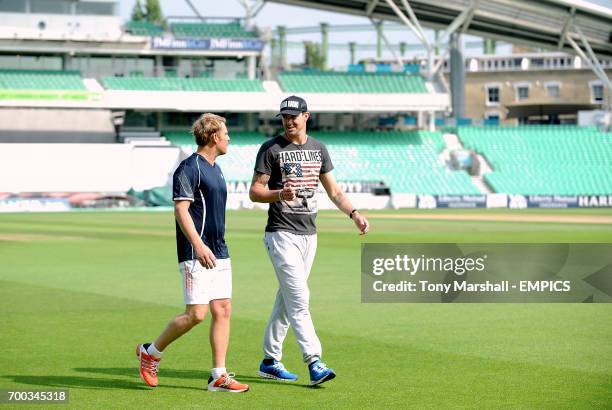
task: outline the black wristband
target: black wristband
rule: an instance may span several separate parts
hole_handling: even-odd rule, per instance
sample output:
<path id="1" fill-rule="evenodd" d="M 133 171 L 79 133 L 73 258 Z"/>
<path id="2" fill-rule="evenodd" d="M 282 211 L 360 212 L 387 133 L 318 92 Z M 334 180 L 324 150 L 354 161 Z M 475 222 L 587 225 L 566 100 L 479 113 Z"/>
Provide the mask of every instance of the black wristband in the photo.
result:
<path id="1" fill-rule="evenodd" d="M 357 209 L 354 209 L 350 212 L 349 217 L 351 219 L 353 219 L 353 216 L 355 212 L 359 212 L 358 211 Z"/>

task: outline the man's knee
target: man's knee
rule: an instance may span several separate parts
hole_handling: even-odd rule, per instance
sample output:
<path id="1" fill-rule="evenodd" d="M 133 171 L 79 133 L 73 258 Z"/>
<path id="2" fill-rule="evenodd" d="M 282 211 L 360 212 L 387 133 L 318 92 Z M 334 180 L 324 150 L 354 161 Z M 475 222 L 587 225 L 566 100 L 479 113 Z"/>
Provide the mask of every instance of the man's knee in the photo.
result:
<path id="1" fill-rule="evenodd" d="M 289 309 L 309 309 L 309 304 L 310 294 L 308 286 L 288 286 L 284 294 L 284 300 L 285 306 Z"/>
<path id="2" fill-rule="evenodd" d="M 186 313 L 189 321 L 192 326 L 194 326 L 202 322 L 205 318 L 207 309 L 205 305 L 190 305 L 187 309 Z"/>
<path id="3" fill-rule="evenodd" d="M 231 304 L 231 299 L 220 299 L 211 301 L 210 306 L 212 315 L 216 319 L 228 320 L 231 316 L 232 307 Z"/>
<path id="4" fill-rule="evenodd" d="M 309 292 L 301 292 L 303 293 L 293 294 L 285 298 L 284 302 L 286 311 L 290 316 L 294 316 L 309 312 Z"/>

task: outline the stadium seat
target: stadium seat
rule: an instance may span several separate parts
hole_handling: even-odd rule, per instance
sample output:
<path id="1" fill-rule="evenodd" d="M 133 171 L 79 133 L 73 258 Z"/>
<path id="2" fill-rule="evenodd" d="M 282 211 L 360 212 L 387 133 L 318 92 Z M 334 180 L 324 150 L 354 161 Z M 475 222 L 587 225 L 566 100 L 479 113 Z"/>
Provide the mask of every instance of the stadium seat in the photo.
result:
<path id="1" fill-rule="evenodd" d="M 343 72 L 320 72 L 312 71 L 292 72 L 288 71 L 280 73 L 279 80 L 282 88 L 288 92 L 300 93 L 305 92 L 322 93 L 427 93 L 424 78 L 417 74 L 395 73 Z"/>
<path id="2" fill-rule="evenodd" d="M 192 91 L 215 92 L 264 92 L 263 86 L 261 81 L 241 78 L 230 80 L 219 80 L 202 77 L 194 78 L 164 77 L 104 77 L 102 81 L 104 88 L 114 90 L 166 91 Z"/>
<path id="3" fill-rule="evenodd" d="M 78 71 L 35 70 L 0 70 L 0 89 L 25 90 L 87 90 Z"/>
<path id="4" fill-rule="evenodd" d="M 256 33 L 245 29 L 238 23 L 173 23 L 169 26 L 171 30 L 176 37 L 198 38 L 252 38 L 257 37 Z"/>
<path id="5" fill-rule="evenodd" d="M 584 127 L 565 125 L 527 125 L 515 127 L 459 127 L 458 134 L 465 147 L 484 155 L 494 171 L 485 175 L 485 181 L 497 192 L 532 195 L 589 195 L 609 194 L 612 190 L 612 133 L 601 133 L 594 127 Z"/>
<path id="6" fill-rule="evenodd" d="M 125 30 L 135 35 L 144 36 L 159 36 L 163 34 L 163 27 L 159 26 L 154 23 L 147 21 L 128 21 L 125 26 Z"/>

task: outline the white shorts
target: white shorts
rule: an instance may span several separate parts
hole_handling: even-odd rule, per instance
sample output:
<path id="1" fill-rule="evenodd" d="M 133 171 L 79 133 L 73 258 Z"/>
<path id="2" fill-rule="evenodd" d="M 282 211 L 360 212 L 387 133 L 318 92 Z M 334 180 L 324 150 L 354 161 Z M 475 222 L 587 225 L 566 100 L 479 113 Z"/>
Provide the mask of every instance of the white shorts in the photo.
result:
<path id="1" fill-rule="evenodd" d="M 202 304 L 209 304 L 210 300 L 223 299 L 231 299 L 232 291 L 232 275 L 231 262 L 228 257 L 227 259 L 217 259 L 215 268 L 211 269 L 207 269 L 202 266 L 198 260 L 192 260 L 179 263 L 179 269 L 182 275 L 182 280 L 185 305 Z"/>

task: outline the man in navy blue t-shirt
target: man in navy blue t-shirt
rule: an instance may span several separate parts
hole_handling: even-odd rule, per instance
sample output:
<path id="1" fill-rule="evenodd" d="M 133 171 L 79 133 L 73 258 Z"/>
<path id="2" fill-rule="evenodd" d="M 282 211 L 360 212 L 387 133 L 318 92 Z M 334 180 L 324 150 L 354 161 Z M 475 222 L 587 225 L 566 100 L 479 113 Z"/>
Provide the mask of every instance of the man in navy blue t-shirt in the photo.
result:
<path id="1" fill-rule="evenodd" d="M 245 392 L 250 386 L 237 382 L 225 369 L 225 358 L 229 341 L 232 285 L 232 273 L 228 250 L 224 239 L 227 192 L 226 185 L 221 169 L 215 161 L 218 156 L 227 153 L 229 138 L 224 118 L 213 114 L 204 114 L 194 123 L 192 131 L 198 146 L 197 151 L 180 163 L 173 176 L 173 198 L 175 206 L 177 253 L 182 279 L 186 311 L 175 317 L 153 343 L 138 344 L 137 355 L 140 361 L 140 375 L 149 386 L 154 387 L 158 384 L 157 376 L 158 368 L 164 349 L 171 343 L 203 320 L 209 307 L 212 313 L 211 328 L 211 340 L 213 368 L 208 383 L 208 391 Z"/>

